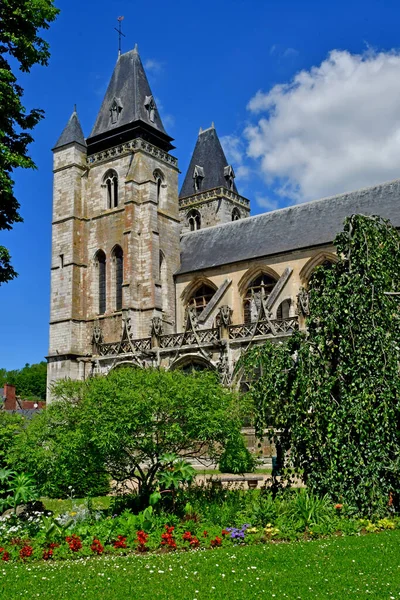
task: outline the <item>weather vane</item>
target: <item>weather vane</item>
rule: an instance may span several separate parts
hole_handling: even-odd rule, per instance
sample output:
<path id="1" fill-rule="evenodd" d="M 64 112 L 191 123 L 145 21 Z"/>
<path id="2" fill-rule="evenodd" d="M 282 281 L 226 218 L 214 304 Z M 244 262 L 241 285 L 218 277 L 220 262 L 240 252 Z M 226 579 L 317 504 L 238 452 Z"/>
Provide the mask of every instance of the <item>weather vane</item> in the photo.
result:
<path id="1" fill-rule="evenodd" d="M 119 21 L 119 26 L 117 30 L 117 28 L 113 28 L 118 32 L 119 36 L 119 47 L 118 54 L 121 55 L 121 39 L 122 37 L 126 37 L 125 34 L 122 33 L 122 28 L 121 30 L 122 24 L 123 19 L 124 21 L 124 16 L 119 16 L 117 19 L 118 23 Z"/>

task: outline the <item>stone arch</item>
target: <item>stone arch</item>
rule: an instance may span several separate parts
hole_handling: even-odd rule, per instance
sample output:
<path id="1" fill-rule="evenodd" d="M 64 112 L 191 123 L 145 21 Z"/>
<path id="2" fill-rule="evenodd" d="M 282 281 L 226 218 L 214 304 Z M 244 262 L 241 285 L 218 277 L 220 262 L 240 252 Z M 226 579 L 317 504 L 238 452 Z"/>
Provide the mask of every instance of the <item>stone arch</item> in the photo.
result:
<path id="1" fill-rule="evenodd" d="M 123 359 L 123 360 L 118 361 L 118 360 L 111 366 L 108 372 L 109 373 L 120 368 L 143 368 L 141 364 L 134 359 L 130 360 Z"/>
<path id="2" fill-rule="evenodd" d="M 189 283 L 186 287 L 181 294 L 181 299 L 184 305 L 186 306 L 197 290 L 203 285 L 205 285 L 211 288 L 215 291 L 217 291 L 217 286 L 209 279 L 204 276 L 198 276 Z"/>
<path id="3" fill-rule="evenodd" d="M 170 365 L 169 370 L 182 370 L 188 372 L 192 370 L 205 370 L 216 371 L 216 369 L 212 362 L 203 357 L 196 354 L 189 354 L 178 358 Z"/>
<path id="4" fill-rule="evenodd" d="M 277 282 L 279 280 L 280 276 L 275 270 L 270 267 L 266 265 L 257 265 L 247 270 L 241 278 L 238 284 L 238 289 L 239 293 L 243 298 L 246 293 L 247 289 L 252 281 L 258 277 L 264 274 L 269 276 Z"/>
<path id="5" fill-rule="evenodd" d="M 321 251 L 316 254 L 310 258 L 307 262 L 302 268 L 299 275 L 303 286 L 307 286 L 310 278 L 312 274 L 316 267 L 321 265 L 326 262 L 337 263 L 338 259 L 337 255 L 332 252 L 326 251 Z"/>
<path id="6" fill-rule="evenodd" d="M 290 297 L 284 297 L 279 303 L 276 309 L 276 319 L 281 320 L 281 319 L 290 318 L 292 310 L 293 304 L 293 299 Z"/>
<path id="7" fill-rule="evenodd" d="M 192 231 L 196 231 L 201 229 L 201 216 L 200 212 L 196 209 L 191 209 L 187 214 L 186 216 L 187 224 L 191 232 Z"/>
<path id="8" fill-rule="evenodd" d="M 156 200 L 158 205 L 162 208 L 165 206 L 167 194 L 167 188 L 166 179 L 164 173 L 158 168 L 153 171 L 153 176 L 156 183 Z"/>
<path id="9" fill-rule="evenodd" d="M 102 186 L 105 190 L 105 205 L 106 209 L 110 209 L 118 207 L 119 202 L 118 176 L 118 174 L 114 169 L 110 169 L 106 171 L 103 177 L 103 181 Z"/>

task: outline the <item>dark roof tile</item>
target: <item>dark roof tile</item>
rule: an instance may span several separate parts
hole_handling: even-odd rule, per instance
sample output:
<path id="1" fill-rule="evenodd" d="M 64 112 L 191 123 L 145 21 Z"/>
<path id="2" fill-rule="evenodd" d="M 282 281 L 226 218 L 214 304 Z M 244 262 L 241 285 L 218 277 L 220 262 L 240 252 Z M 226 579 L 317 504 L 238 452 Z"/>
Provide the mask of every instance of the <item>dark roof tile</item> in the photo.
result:
<path id="1" fill-rule="evenodd" d="M 245 260 L 268 256 L 321 245 L 332 243 L 335 237 L 342 229 L 345 218 L 354 214 L 379 215 L 390 220 L 395 227 L 400 228 L 400 179 L 383 184 L 340 195 L 293 206 L 183 235 L 181 239 L 181 266 L 177 274 L 186 273 Z"/>

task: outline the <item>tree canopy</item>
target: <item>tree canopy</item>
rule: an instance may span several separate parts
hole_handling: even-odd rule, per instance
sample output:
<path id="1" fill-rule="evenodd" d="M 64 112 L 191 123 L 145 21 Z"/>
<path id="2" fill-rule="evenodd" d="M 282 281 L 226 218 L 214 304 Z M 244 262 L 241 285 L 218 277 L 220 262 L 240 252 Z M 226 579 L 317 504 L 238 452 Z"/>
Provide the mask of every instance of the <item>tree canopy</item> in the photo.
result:
<path id="1" fill-rule="evenodd" d="M 10 370 L 0 369 L 0 387 L 7 383 L 16 387 L 16 394 L 24 399 L 34 398 L 44 400 L 46 399 L 47 365 L 45 361 L 31 365 L 27 363 L 22 369 Z"/>
<path id="2" fill-rule="evenodd" d="M 400 311 L 396 296 L 386 294 L 400 291 L 400 235 L 388 222 L 376 217 L 356 215 L 346 220 L 344 230 L 335 240 L 338 257 L 337 264 L 317 268 L 309 284 L 310 311 L 306 334 L 297 334 L 284 344 L 270 344 L 250 350 L 242 364 L 252 379 L 250 391 L 256 406 L 258 432 L 267 427 L 286 453 L 286 465 L 303 478 L 310 490 L 323 494 L 328 493 L 335 502 L 345 502 L 364 515 L 383 514 L 391 505 L 399 502 L 398 493 L 400 478 Z"/>
<path id="3" fill-rule="evenodd" d="M 177 455 L 181 459 L 209 456 L 217 462 L 229 440 L 240 432 L 240 413 L 237 396 L 220 385 L 214 373 L 204 372 L 188 375 L 180 371 L 166 371 L 153 369 L 121 368 L 113 371 L 106 377 L 94 377 L 84 382 L 66 381 L 55 384 L 54 393 L 57 398 L 43 413 L 35 417 L 30 425 L 18 438 L 13 457 L 13 466 L 17 469 L 21 467 L 34 474 L 43 492 L 53 495 L 66 494 L 71 483 L 77 492 L 86 495 L 91 485 L 106 474 L 120 484 L 134 480 L 142 497 L 148 497 L 156 488 L 158 475 L 172 467 Z"/>
<path id="4" fill-rule="evenodd" d="M 22 103 L 23 89 L 17 82 L 17 78 L 13 70 L 16 64 L 22 72 L 29 72 L 34 64 L 47 65 L 49 57 L 49 44 L 39 35 L 40 29 L 48 29 L 49 25 L 56 17 L 59 11 L 53 4 L 53 0 L 2 0 L 0 15 L 0 191 L 0 230 L 10 230 L 14 223 L 22 221 L 19 211 L 20 205 L 14 194 L 12 174 L 16 168 L 35 168 L 34 163 L 27 153 L 27 146 L 34 140 L 29 132 L 43 117 L 42 109 L 32 109 L 28 113 Z M 13 279 L 17 274 L 11 264 L 8 250 L 0 245 L 0 284 Z"/>

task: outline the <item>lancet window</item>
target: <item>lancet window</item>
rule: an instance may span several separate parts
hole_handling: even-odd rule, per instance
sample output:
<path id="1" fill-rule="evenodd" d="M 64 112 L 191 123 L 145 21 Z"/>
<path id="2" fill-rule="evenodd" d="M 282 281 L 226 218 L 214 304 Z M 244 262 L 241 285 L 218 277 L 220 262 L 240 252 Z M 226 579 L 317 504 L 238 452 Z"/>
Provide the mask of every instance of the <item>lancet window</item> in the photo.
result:
<path id="1" fill-rule="evenodd" d="M 115 310 L 122 310 L 122 297 L 123 275 L 123 252 L 120 246 L 116 246 L 113 251 L 113 260 L 114 280 L 115 306 Z"/>
<path id="2" fill-rule="evenodd" d="M 106 311 L 106 257 L 105 253 L 101 250 L 99 250 L 96 255 L 97 278 L 98 298 L 98 313 L 103 315 Z"/>
<path id="3" fill-rule="evenodd" d="M 187 220 L 189 227 L 190 231 L 195 231 L 200 229 L 201 227 L 201 216 L 198 210 L 193 209 L 187 213 Z"/>
<path id="4" fill-rule="evenodd" d="M 118 206 L 118 174 L 113 170 L 109 170 L 106 174 L 104 178 L 104 185 L 106 192 L 106 205 L 108 209 L 114 208 Z"/>

